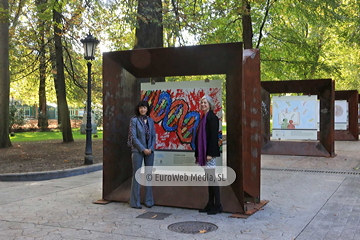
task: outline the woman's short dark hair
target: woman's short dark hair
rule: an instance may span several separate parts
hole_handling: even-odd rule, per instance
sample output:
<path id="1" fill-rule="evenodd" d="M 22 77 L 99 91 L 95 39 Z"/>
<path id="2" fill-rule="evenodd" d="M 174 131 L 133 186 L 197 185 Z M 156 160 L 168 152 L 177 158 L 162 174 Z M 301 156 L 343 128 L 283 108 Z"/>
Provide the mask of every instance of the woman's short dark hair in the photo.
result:
<path id="1" fill-rule="evenodd" d="M 140 116 L 141 115 L 139 111 L 139 108 L 143 106 L 147 107 L 148 110 L 146 114 L 148 117 L 150 113 L 150 107 L 147 101 L 143 101 L 143 100 L 139 102 L 135 108 L 135 114 L 136 116 Z"/>

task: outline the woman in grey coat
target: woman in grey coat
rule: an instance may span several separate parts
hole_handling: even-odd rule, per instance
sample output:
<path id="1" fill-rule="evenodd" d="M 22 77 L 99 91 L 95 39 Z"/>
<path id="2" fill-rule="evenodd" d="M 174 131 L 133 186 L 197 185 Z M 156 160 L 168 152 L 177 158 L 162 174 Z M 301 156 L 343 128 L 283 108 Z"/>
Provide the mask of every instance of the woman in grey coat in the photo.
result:
<path id="1" fill-rule="evenodd" d="M 130 204 L 131 208 L 141 209 L 140 200 L 140 184 L 136 181 L 135 176 L 136 171 L 141 168 L 143 160 L 146 166 L 153 166 L 154 158 L 154 152 L 156 135 L 155 130 L 154 122 L 149 116 L 150 110 L 149 105 L 147 101 L 140 101 L 135 110 L 135 116 L 131 118 L 130 122 L 128 142 L 128 146 L 131 147 L 132 155 L 131 154 L 133 169 L 133 176 L 131 189 Z M 152 190 L 152 186 L 145 186 L 145 207 L 151 208 L 154 204 Z"/>

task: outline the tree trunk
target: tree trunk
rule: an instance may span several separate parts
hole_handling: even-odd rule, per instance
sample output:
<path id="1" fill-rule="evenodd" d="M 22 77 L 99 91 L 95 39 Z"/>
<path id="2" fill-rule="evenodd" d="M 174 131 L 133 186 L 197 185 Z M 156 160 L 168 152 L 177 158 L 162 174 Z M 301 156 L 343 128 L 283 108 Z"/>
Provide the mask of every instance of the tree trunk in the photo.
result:
<path id="1" fill-rule="evenodd" d="M 162 0 L 138 0 L 138 7 L 137 11 L 138 15 L 137 20 L 138 26 L 135 33 L 136 37 L 134 49 L 163 47 L 163 35 L 162 12 Z M 162 77 L 153 78 L 151 79 L 157 82 L 164 82 L 166 78 Z M 141 82 L 150 82 L 150 78 L 143 78 L 141 79 L 137 79 Z"/>
<path id="2" fill-rule="evenodd" d="M 252 49 L 252 40 L 253 34 L 252 27 L 252 23 L 250 11 L 251 9 L 249 1 L 245 0 L 243 2 L 243 6 L 242 23 L 243 31 L 242 35 L 243 39 L 244 49 Z"/>
<path id="3" fill-rule="evenodd" d="M 39 108 L 38 123 L 38 127 L 42 129 L 43 130 L 47 128 L 48 128 L 48 122 L 47 111 L 46 104 L 47 106 L 46 95 L 46 67 L 45 60 L 46 62 L 45 55 L 45 47 L 46 46 L 42 45 L 40 49 L 40 64 L 39 69 L 40 73 L 39 94 Z M 45 44 L 44 40 L 42 39 L 40 44 Z"/>
<path id="4" fill-rule="evenodd" d="M 138 0 L 138 16 L 137 20 L 138 26 L 136 29 L 136 37 L 134 49 L 144 48 L 148 48 L 163 47 L 163 36 L 162 13 L 162 0 Z"/>
<path id="5" fill-rule="evenodd" d="M 50 53 L 51 64 L 53 76 L 54 81 L 54 85 L 55 89 L 56 97 L 57 102 L 59 102 L 59 94 L 58 89 L 59 89 L 57 81 L 56 66 L 56 62 L 55 49 L 53 45 L 50 45 L 49 53 Z M 61 124 L 61 120 L 59 111 L 57 111 L 57 118 L 59 126 Z"/>
<path id="6" fill-rule="evenodd" d="M 12 146 L 9 136 L 9 104 L 10 90 L 9 55 L 9 23 L 8 14 L 5 14 L 2 10 L 2 14 L 0 16 L 0 69 L 0 148 L 4 148 Z M 0 0 L 0 8 L 4 9 L 8 13 L 8 0 Z"/>
<path id="7" fill-rule="evenodd" d="M 57 86 L 58 111 L 61 124 L 61 129 L 63 138 L 63 142 L 72 142 L 74 141 L 72 133 L 70 119 L 68 106 L 66 98 L 66 90 L 64 70 L 64 63 L 63 58 L 62 43 L 61 39 L 62 33 L 61 29 L 58 27 L 61 22 L 61 14 L 53 8 L 53 16 L 55 24 L 54 25 L 54 37 L 55 47 L 56 69 L 56 73 L 55 82 Z"/>
<path id="8" fill-rule="evenodd" d="M 36 4 L 38 8 L 38 16 L 39 14 L 38 25 L 40 39 L 39 42 L 39 71 L 40 75 L 39 90 L 39 108 L 38 123 L 38 127 L 44 130 L 49 127 L 48 126 L 48 121 L 46 103 L 46 55 L 45 34 L 45 30 L 46 26 L 44 21 L 42 20 L 40 15 L 44 12 L 44 4 L 48 1 L 46 0 L 36 0 Z"/>

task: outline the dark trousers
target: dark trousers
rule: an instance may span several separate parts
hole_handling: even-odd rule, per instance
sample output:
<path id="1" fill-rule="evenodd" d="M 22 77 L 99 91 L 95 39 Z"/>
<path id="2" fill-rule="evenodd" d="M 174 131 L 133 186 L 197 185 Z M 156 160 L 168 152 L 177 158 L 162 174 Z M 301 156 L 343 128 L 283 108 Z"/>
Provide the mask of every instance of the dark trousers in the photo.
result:
<path id="1" fill-rule="evenodd" d="M 208 196 L 209 196 L 208 200 L 208 204 L 211 205 L 219 205 L 221 204 L 220 199 L 220 189 L 218 185 L 217 184 L 217 180 L 215 180 L 215 183 L 213 182 L 211 182 L 211 186 L 209 183 L 208 190 Z M 216 179 L 215 171 L 215 169 L 205 169 L 205 173 L 209 175 L 212 179 Z M 215 186 L 213 185 L 215 184 Z"/>

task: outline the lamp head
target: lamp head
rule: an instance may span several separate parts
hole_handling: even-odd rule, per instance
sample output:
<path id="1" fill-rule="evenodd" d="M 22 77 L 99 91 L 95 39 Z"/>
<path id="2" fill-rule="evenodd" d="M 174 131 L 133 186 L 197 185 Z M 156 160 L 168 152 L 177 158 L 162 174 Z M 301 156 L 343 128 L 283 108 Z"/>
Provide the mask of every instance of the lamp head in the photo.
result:
<path id="1" fill-rule="evenodd" d="M 84 54 L 84 58 L 87 60 L 94 60 L 95 58 L 94 56 L 96 47 L 99 43 L 100 41 L 93 37 L 89 32 L 86 38 L 80 40 L 82 44 L 83 42 Z"/>

